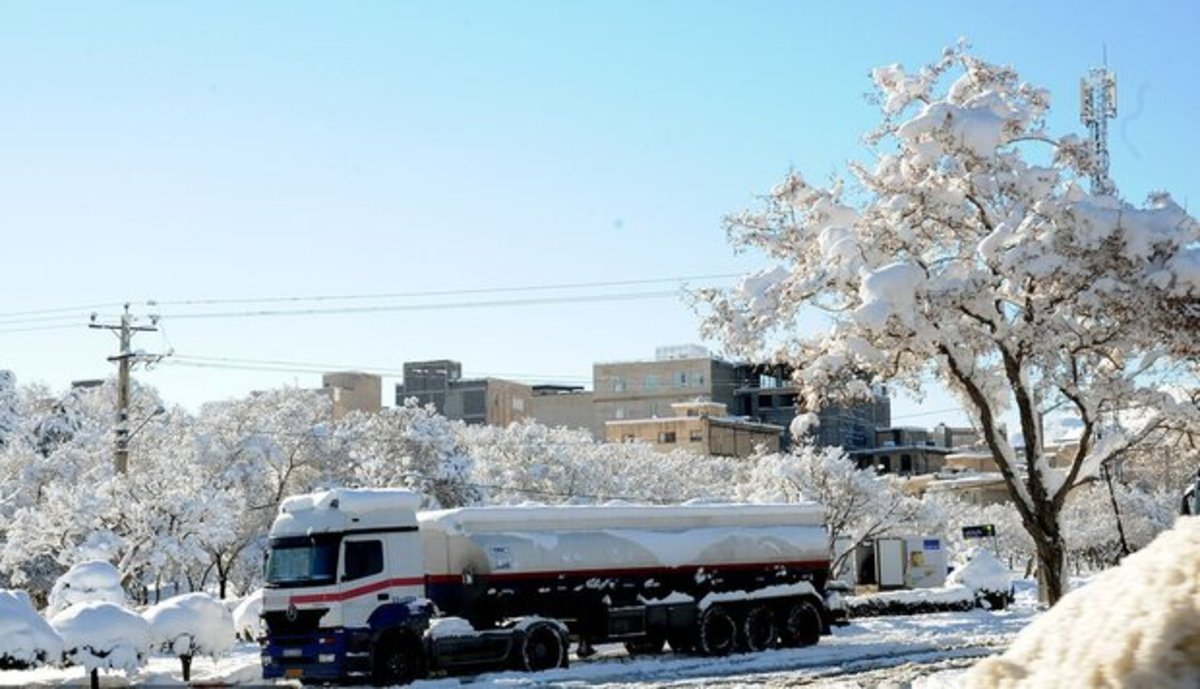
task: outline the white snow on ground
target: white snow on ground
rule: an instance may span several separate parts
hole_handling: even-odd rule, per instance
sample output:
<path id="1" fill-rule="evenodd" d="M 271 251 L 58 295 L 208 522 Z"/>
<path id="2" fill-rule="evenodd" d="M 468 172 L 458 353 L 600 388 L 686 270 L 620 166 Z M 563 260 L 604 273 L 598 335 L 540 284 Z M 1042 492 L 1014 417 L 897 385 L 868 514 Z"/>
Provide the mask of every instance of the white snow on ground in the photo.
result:
<path id="1" fill-rule="evenodd" d="M 33 663 L 44 661 L 57 663 L 62 656 L 63 644 L 60 636 L 34 609 L 27 594 L 21 591 L 0 590 L 0 666 L 7 662 Z"/>
<path id="2" fill-rule="evenodd" d="M 173 597 L 150 608 L 143 615 L 151 629 L 150 640 L 153 648 L 168 651 L 178 656 L 215 655 L 225 652 L 233 645 L 235 639 L 233 617 L 222 603 L 207 593 L 198 592 Z"/>
<path id="3" fill-rule="evenodd" d="M 95 560 L 77 564 L 56 580 L 49 597 L 49 606 L 46 612 L 47 617 L 52 617 L 72 605 L 78 603 L 95 601 L 112 603 L 119 606 L 125 603 L 124 591 L 121 585 L 121 576 L 117 568 L 105 561 Z"/>
<path id="4" fill-rule="evenodd" d="M 1173 530 L 1163 533 L 1144 549 L 1128 557 L 1120 566 L 1096 576 L 1088 586 L 1072 592 L 1023 632 L 1003 656 L 983 661 L 965 676 L 967 687 L 997 688 L 1037 686 L 1058 687 L 1143 687 L 1193 689 L 1200 685 L 1200 517 L 1181 517 Z"/>
<path id="5" fill-rule="evenodd" d="M 139 615 L 116 604 L 105 602 L 87 602 L 74 605 L 59 613 L 50 620 L 50 624 L 62 636 L 66 659 L 89 670 L 97 668 L 121 669 L 130 674 L 136 672 L 148 650 L 150 630 L 148 623 Z"/>
<path id="6" fill-rule="evenodd" d="M 949 604 L 966 602 L 975 600 L 975 590 L 962 584 L 955 584 L 937 588 L 889 591 L 871 594 L 869 600 L 881 603 L 902 603 L 906 604 L 929 603 Z M 849 599 L 850 607 L 854 608 L 853 599 Z"/>

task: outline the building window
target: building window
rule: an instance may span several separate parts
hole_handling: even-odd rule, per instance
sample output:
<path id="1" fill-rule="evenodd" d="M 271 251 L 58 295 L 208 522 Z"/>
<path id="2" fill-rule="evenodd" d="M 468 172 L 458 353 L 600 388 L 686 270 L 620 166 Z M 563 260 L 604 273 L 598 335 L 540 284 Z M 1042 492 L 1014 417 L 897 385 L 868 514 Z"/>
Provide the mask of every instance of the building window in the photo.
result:
<path id="1" fill-rule="evenodd" d="M 900 472 L 903 473 L 908 474 L 912 473 L 913 468 L 913 464 L 911 455 L 905 454 L 900 456 Z"/>
<path id="2" fill-rule="evenodd" d="M 676 442 L 676 433 L 673 431 L 665 431 L 659 433 L 657 442 L 667 444 Z"/>
<path id="3" fill-rule="evenodd" d="M 622 407 L 617 407 L 614 411 L 614 419 L 618 420 L 622 420 L 626 418 L 626 410 Z"/>
<path id="4" fill-rule="evenodd" d="M 626 383 L 622 377 L 618 376 L 613 376 L 612 387 L 613 385 L 613 392 L 624 392 L 626 389 Z"/>
<path id="5" fill-rule="evenodd" d="M 686 387 L 688 383 L 688 374 L 683 371 L 673 374 L 673 386 L 679 388 Z"/>
<path id="6" fill-rule="evenodd" d="M 689 436 L 690 442 L 703 442 L 703 431 L 698 429 L 690 430 L 690 434 Z"/>
<path id="7" fill-rule="evenodd" d="M 657 390 L 659 386 L 658 374 L 647 374 L 644 379 L 644 389 L 648 391 Z"/>
<path id="8" fill-rule="evenodd" d="M 695 387 L 703 387 L 705 378 L 703 373 L 695 372 L 689 375 L 690 386 Z"/>
<path id="9" fill-rule="evenodd" d="M 512 403 L 512 409 L 517 412 L 524 412 L 525 405 L 524 404 L 524 398 L 513 398 Z"/>

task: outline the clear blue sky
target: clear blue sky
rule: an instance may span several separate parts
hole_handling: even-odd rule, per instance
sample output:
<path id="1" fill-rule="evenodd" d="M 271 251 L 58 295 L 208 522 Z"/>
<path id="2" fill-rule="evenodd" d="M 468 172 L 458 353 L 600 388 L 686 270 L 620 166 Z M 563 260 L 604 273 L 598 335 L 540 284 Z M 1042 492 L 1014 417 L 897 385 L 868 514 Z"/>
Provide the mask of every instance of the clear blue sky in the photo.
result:
<path id="1" fill-rule="evenodd" d="M 44 3 L 0 3 L 0 314 L 102 303 L 455 290 L 724 274 L 758 266 L 754 258 L 733 256 L 719 218 L 749 204 L 792 167 L 819 180 L 863 153 L 858 138 L 875 120 L 867 74 L 878 63 L 923 64 L 962 36 L 986 59 L 1008 63 L 1055 94 L 1054 130 L 1077 130 L 1077 79 L 1106 52 L 1121 84 L 1121 112 L 1112 127 L 1113 176 L 1128 199 L 1141 200 L 1149 189 L 1168 188 L 1194 208 L 1199 202 L 1200 20 L 1195 3 L 934 3 L 664 2 Z M 644 300 L 276 318 L 184 319 L 196 307 L 162 305 L 164 335 L 142 335 L 134 344 L 149 351 L 171 346 L 183 356 L 303 362 L 392 371 L 407 359 L 461 359 L 467 373 L 585 382 L 595 361 L 649 358 L 657 345 L 698 341 L 696 317 L 676 300 Z M 14 322 L 46 315 L 0 316 L 0 367 L 60 389 L 74 379 L 112 375 L 113 337 L 84 327 L 84 311 L 52 313 L 72 320 Z M 285 383 L 317 386 L 316 374 L 163 365 L 138 377 L 185 406 Z M 626 285 L 556 294 L 630 294 L 669 288 L 664 285 Z M 544 295 L 494 293 L 440 297 L 444 303 Z M 43 324 L 75 327 L 14 332 Z M 948 406 L 935 398 L 925 410 Z"/>

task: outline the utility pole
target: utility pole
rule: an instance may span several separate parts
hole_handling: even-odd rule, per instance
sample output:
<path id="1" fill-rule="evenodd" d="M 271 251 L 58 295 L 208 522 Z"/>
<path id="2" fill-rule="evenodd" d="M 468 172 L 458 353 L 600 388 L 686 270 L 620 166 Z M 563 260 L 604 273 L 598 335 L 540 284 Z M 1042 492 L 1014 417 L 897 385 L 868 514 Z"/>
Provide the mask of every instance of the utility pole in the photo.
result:
<path id="1" fill-rule="evenodd" d="M 1091 174 L 1091 190 L 1094 195 L 1110 196 L 1115 193 L 1115 186 L 1109 177 L 1109 155 L 1107 143 L 1108 120 L 1116 117 L 1117 109 L 1116 78 L 1114 73 L 1108 70 L 1105 56 L 1105 66 L 1091 69 L 1080 82 L 1081 120 L 1089 129 L 1092 151 L 1096 158 L 1096 165 Z"/>
<path id="2" fill-rule="evenodd" d="M 157 332 L 156 325 L 159 317 L 155 314 L 149 316 L 150 325 L 136 325 L 137 319 L 130 311 L 130 304 L 126 303 L 119 323 L 113 324 L 96 323 L 97 314 L 92 314 L 90 328 L 111 330 L 119 339 L 119 350 L 117 354 L 106 358 L 108 361 L 117 363 L 118 367 L 116 425 L 115 432 L 114 467 L 118 474 L 127 473 L 128 463 L 130 382 L 130 376 L 133 365 L 137 363 L 153 363 L 162 359 L 162 355 L 139 354 L 130 349 L 133 335 L 139 332 Z"/>

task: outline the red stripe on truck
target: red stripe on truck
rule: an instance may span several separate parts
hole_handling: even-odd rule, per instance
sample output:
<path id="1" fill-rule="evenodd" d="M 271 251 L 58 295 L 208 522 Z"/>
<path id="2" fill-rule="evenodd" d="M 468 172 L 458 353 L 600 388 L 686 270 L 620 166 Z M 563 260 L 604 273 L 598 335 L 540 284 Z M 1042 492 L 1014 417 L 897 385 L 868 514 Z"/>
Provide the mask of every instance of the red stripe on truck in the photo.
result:
<path id="1" fill-rule="evenodd" d="M 419 586 L 424 584 L 424 577 L 406 577 L 389 579 L 338 592 L 290 596 L 289 604 L 297 604 L 331 602 L 339 602 L 358 597 L 371 594 L 388 588 L 410 586 Z"/>

